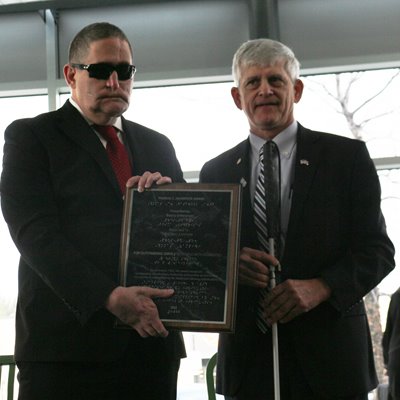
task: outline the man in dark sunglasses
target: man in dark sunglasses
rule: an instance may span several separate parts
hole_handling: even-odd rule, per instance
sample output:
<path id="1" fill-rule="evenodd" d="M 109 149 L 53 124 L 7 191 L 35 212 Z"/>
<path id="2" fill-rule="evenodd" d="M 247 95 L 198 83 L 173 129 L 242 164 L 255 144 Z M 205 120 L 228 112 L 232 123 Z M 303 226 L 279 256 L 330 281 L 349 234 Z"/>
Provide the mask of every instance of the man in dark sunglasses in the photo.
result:
<path id="1" fill-rule="evenodd" d="M 89 74 L 89 77 L 101 80 L 108 80 L 113 72 L 113 70 L 117 72 L 118 79 L 122 81 L 131 79 L 136 71 L 136 67 L 127 63 L 123 63 L 115 65 L 108 63 L 86 64 L 80 64 L 72 63 L 71 66 L 83 70 L 87 70 Z"/>
<path id="2" fill-rule="evenodd" d="M 120 237 L 125 187 L 138 185 L 139 189 L 172 181 L 183 182 L 183 175 L 172 144 L 165 136 L 122 117 L 129 105 L 135 70 L 132 48 L 125 34 L 116 26 L 106 23 L 96 23 L 83 28 L 71 42 L 68 63 L 64 68 L 65 78 L 71 90 L 71 97 L 59 110 L 28 119 L 14 121 L 6 130 L 1 188 L 1 198 L 3 213 L 16 244 L 22 255 L 20 264 L 15 356 L 19 370 L 19 399 L 89 400 L 94 399 L 139 399 L 176 400 L 177 375 L 181 359 L 185 352 L 181 333 L 167 331 L 160 319 L 153 297 L 171 297 L 173 290 L 144 287 L 123 287 L 119 285 L 118 274 Z M 126 324 L 127 329 L 115 329 L 117 318 Z"/>

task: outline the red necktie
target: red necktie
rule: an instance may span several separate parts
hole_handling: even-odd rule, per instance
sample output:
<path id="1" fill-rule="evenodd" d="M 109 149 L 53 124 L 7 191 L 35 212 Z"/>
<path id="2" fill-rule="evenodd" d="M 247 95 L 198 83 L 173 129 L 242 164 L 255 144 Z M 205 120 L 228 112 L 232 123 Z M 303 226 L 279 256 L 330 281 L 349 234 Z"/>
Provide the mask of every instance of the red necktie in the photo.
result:
<path id="1" fill-rule="evenodd" d="M 103 138 L 107 141 L 106 150 L 110 161 L 113 168 L 119 184 L 122 193 L 125 194 L 127 180 L 132 176 L 132 170 L 129 159 L 128 154 L 124 146 L 118 138 L 117 134 L 117 130 L 112 126 L 108 125 L 104 126 L 95 125 L 94 127 Z"/>

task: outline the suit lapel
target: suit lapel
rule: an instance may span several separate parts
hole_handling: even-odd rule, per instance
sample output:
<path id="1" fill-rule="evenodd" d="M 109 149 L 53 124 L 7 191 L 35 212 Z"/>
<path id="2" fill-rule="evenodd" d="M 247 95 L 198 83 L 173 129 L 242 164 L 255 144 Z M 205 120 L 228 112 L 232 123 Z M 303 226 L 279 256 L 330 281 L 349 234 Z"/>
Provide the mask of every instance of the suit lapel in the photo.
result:
<path id="1" fill-rule="evenodd" d="M 86 151 L 96 161 L 100 168 L 106 176 L 110 183 L 114 188 L 117 195 L 121 197 L 120 190 L 113 170 L 103 146 L 97 136 L 89 125 L 76 108 L 71 105 L 68 100 L 59 111 L 59 128 L 64 134 L 72 139 L 75 143 Z"/>
<path id="2" fill-rule="evenodd" d="M 127 121 L 124 117 L 120 117 L 122 118 L 122 125 L 124 132 L 124 137 L 125 145 L 129 154 L 131 162 L 133 175 L 138 175 L 144 167 L 149 165 L 148 152 L 145 151 L 145 147 L 147 136 L 145 135 L 140 135 L 140 129 L 139 125 L 134 125 L 131 121 Z M 137 143 L 139 139 L 140 143 Z M 138 151 L 139 148 L 142 151 Z"/>
<path id="3" fill-rule="evenodd" d="M 293 190 L 293 196 L 290 214 L 288 230 L 286 244 L 290 243 L 290 238 L 291 232 L 297 231 L 297 225 L 306 201 L 321 158 L 322 150 L 320 137 L 317 133 L 304 128 L 299 123 L 299 127 L 297 135 L 297 151 L 295 163 L 295 172 Z"/>
<path id="4" fill-rule="evenodd" d="M 248 140 L 245 140 L 238 145 L 233 153 L 231 158 L 230 167 L 225 171 L 228 176 L 228 180 L 234 183 L 238 183 L 242 186 L 243 200 L 243 207 L 247 209 L 247 203 L 250 202 L 250 192 L 249 188 L 250 182 L 250 177 L 249 173 L 250 169 L 249 150 L 250 145 Z"/>
<path id="5" fill-rule="evenodd" d="M 233 161 L 232 165 L 231 170 L 233 174 L 233 180 L 241 184 L 244 191 L 249 192 L 249 188 L 250 178 L 249 173 L 250 169 L 249 167 L 250 163 L 249 156 L 249 147 L 250 145 L 248 140 L 244 140 L 237 148 L 237 150 L 233 156 L 232 161 Z"/>
<path id="6" fill-rule="evenodd" d="M 241 219 L 242 228 L 241 247 L 246 246 L 253 247 L 258 245 L 253 217 L 253 209 L 250 192 L 250 143 L 248 139 L 238 145 L 235 152 L 233 154 L 231 168 L 233 176 L 232 182 L 236 182 L 241 184 L 243 189 L 242 204 L 242 221 Z"/>

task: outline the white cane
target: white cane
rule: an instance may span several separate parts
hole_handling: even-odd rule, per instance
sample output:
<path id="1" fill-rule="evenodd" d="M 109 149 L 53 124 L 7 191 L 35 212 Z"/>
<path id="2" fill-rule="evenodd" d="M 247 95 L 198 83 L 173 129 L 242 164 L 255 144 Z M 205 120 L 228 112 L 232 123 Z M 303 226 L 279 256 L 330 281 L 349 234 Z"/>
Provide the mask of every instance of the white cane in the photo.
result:
<path id="1" fill-rule="evenodd" d="M 269 252 L 275 258 L 275 244 L 279 244 L 280 238 L 281 208 L 280 210 L 281 198 L 281 184 L 280 180 L 281 174 L 280 156 L 278 146 L 272 141 L 267 141 L 263 147 L 263 161 L 264 183 L 265 187 L 264 193 L 268 195 L 268 202 L 266 195 L 265 206 Z M 274 400 L 280 400 L 280 382 L 279 359 L 278 328 L 277 323 L 273 323 L 271 328 L 272 332 L 273 360 L 274 388 Z M 272 290 L 276 285 L 276 266 L 271 265 L 270 267 L 270 289 Z"/>
<path id="2" fill-rule="evenodd" d="M 274 385 L 274 400 L 280 400 L 280 385 L 279 362 L 279 349 L 278 332 L 278 328 L 277 323 L 273 323 L 271 328 L 272 330 L 273 361 Z M 270 268 L 270 289 L 273 289 L 276 285 L 275 266 L 271 265 Z M 275 242 L 274 238 L 268 238 L 269 242 L 270 254 L 275 257 Z"/>

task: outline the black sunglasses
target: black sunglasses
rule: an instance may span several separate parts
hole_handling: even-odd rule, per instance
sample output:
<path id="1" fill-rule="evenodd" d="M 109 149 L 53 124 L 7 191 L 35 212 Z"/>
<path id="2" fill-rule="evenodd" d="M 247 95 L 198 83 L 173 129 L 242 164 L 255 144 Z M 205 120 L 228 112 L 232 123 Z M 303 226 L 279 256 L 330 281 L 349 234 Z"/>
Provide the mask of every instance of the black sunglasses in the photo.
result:
<path id="1" fill-rule="evenodd" d="M 87 70 L 90 78 L 94 78 L 100 80 L 108 80 L 114 70 L 117 72 L 118 78 L 120 80 L 130 80 L 136 71 L 136 66 L 124 63 L 115 65 L 107 63 L 85 64 L 78 64 L 72 63 L 71 66 L 82 70 Z"/>

